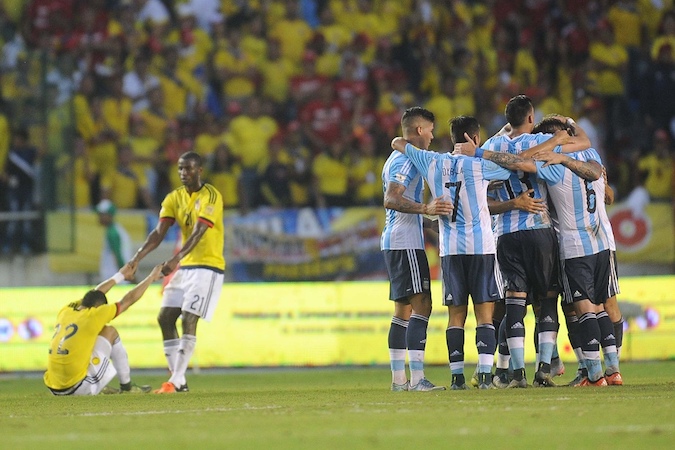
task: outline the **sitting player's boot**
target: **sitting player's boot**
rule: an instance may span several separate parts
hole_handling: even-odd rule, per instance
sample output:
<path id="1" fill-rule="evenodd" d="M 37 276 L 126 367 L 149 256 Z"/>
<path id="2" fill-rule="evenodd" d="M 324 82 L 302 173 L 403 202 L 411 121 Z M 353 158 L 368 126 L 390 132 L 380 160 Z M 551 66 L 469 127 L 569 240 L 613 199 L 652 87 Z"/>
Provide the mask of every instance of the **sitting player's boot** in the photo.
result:
<path id="1" fill-rule="evenodd" d="M 171 394 L 176 393 L 177 390 L 173 383 L 167 381 L 167 382 L 162 383 L 161 387 L 153 391 L 153 393 L 158 394 Z"/>
<path id="2" fill-rule="evenodd" d="M 464 374 L 452 374 L 451 390 L 467 390 L 472 389 L 466 384 Z"/>
<path id="3" fill-rule="evenodd" d="M 445 386 L 437 386 L 435 385 L 425 378 L 423 378 L 415 385 L 411 385 L 409 388 L 410 391 L 431 391 L 446 390 Z"/>
<path id="4" fill-rule="evenodd" d="M 101 392 L 102 394 L 107 395 L 116 394 L 120 394 L 121 390 L 110 386 L 105 386 Z"/>
<path id="5" fill-rule="evenodd" d="M 391 387 L 391 391 L 395 392 L 408 391 L 410 386 L 409 385 L 409 381 L 404 382 L 406 383 L 401 384 L 397 384 L 392 382 Z"/>
<path id="6" fill-rule="evenodd" d="M 125 385 L 120 384 L 120 389 L 121 393 L 129 393 L 136 394 L 145 393 L 149 393 L 152 389 L 150 385 L 139 385 L 130 382 Z"/>

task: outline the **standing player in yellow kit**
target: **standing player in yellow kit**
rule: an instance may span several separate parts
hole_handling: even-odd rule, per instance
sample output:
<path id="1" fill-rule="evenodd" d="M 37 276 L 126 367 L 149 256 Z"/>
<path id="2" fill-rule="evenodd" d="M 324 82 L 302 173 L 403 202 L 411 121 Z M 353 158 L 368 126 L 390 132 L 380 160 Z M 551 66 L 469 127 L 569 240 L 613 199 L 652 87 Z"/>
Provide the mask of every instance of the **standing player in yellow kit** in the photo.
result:
<path id="1" fill-rule="evenodd" d="M 193 151 L 182 154 L 178 161 L 178 171 L 182 186 L 169 193 L 162 203 L 157 226 L 147 237 L 129 263 L 136 264 L 161 243 L 170 227 L 176 222 L 180 228 L 182 236 L 182 247 L 172 258 L 164 262 L 163 274 L 169 274 L 180 264 L 179 268 L 164 290 L 163 300 L 158 319 L 163 336 L 164 350 L 171 376 L 155 393 L 188 392 L 185 373 L 195 348 L 197 323 L 200 318 L 210 321 L 217 305 L 223 284 L 225 263 L 223 254 L 224 246 L 223 201 L 221 194 L 211 184 L 201 182 L 202 162 L 201 156 Z M 177 332 L 176 321 L 182 316 L 182 336 Z"/>

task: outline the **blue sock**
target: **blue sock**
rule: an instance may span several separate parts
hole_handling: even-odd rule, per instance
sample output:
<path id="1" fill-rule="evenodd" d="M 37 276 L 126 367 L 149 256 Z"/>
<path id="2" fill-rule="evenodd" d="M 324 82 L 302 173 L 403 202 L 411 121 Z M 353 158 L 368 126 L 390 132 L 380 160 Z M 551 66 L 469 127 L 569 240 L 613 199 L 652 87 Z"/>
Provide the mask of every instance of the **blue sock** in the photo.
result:
<path id="1" fill-rule="evenodd" d="M 464 366 L 464 354 L 463 350 L 465 337 L 463 328 L 457 327 L 449 327 L 446 331 L 446 342 L 448 350 L 449 362 L 451 373 L 456 375 L 463 374 Z"/>

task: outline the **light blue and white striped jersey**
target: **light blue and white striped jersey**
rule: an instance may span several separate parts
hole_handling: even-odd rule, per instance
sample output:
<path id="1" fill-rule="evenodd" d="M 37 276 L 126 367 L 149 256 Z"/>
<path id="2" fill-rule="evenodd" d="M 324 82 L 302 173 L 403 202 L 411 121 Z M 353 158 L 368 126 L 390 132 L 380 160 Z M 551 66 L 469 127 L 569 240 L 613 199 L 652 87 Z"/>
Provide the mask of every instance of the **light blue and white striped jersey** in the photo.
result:
<path id="1" fill-rule="evenodd" d="M 552 165 L 539 170 L 550 172 L 551 176 L 547 177 L 549 194 L 554 205 L 556 214 L 561 258 L 567 259 L 591 255 L 610 249 L 613 236 L 610 223 L 607 216 L 604 200 L 605 190 L 605 182 L 603 177 L 591 182 L 582 178 L 560 165 Z M 595 150 L 591 148 L 583 151 L 568 154 L 568 156 L 580 161 L 589 161 L 594 160 L 602 164 L 601 158 Z"/>
<path id="2" fill-rule="evenodd" d="M 487 189 L 490 180 L 506 180 L 511 175 L 509 171 L 489 161 L 478 158 L 421 150 L 407 143 L 406 153 L 428 183 L 433 197 L 447 197 L 453 202 L 454 208 L 451 215 L 439 216 L 439 244 L 440 256 L 482 254 L 496 254 L 495 240 L 491 225 L 491 218 L 487 204 Z"/>
<path id="3" fill-rule="evenodd" d="M 381 238 L 381 250 L 424 249 L 423 224 L 422 215 L 405 213 L 385 208 L 385 223 Z M 399 183 L 406 187 L 403 195 L 406 199 L 420 203 L 423 201 L 424 180 L 407 156 L 397 151 L 393 151 L 385 163 L 382 173 L 383 190 L 386 194 L 388 183 Z"/>
<path id="4" fill-rule="evenodd" d="M 511 210 L 498 215 L 495 224 L 495 232 L 497 236 L 518 231 L 552 227 L 548 211 L 536 214 L 520 210 Z M 518 171 L 513 171 L 509 179 L 496 191 L 496 199 L 500 201 L 507 201 L 515 198 L 529 189 L 533 189 L 535 198 L 543 199 L 545 205 L 547 198 L 546 183 L 535 174 Z M 504 135 L 491 137 L 481 146 L 483 149 L 505 153 L 518 154 L 551 138 L 552 134 L 523 134 L 513 138 Z"/>

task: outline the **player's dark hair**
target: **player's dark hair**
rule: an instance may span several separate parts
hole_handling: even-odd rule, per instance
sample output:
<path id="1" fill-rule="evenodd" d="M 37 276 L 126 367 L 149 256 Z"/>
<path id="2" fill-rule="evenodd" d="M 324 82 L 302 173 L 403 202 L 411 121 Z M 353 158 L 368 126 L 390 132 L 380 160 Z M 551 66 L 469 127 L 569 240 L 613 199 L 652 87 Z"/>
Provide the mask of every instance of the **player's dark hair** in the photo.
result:
<path id="1" fill-rule="evenodd" d="M 405 129 L 411 126 L 414 120 L 418 118 L 422 118 L 432 123 L 436 122 L 434 114 L 430 111 L 424 108 L 418 106 L 414 106 L 405 110 L 402 116 L 401 121 L 402 128 Z"/>
<path id="2" fill-rule="evenodd" d="M 98 290 L 92 289 L 85 294 L 82 300 L 81 305 L 85 307 L 95 307 L 101 304 L 108 304 L 106 295 L 102 292 Z"/>
<path id="3" fill-rule="evenodd" d="M 201 157 L 198 153 L 191 151 L 184 153 L 178 158 L 187 161 L 194 161 L 195 165 L 199 167 L 202 167 L 202 159 Z"/>
<path id="4" fill-rule="evenodd" d="M 458 116 L 449 120 L 451 136 L 453 144 L 467 142 L 464 136 L 465 133 L 472 137 L 477 136 L 480 131 L 480 125 L 477 119 L 471 116 Z"/>
<path id="5" fill-rule="evenodd" d="M 527 117 L 533 109 L 533 105 L 531 99 L 525 95 L 517 95 L 509 100 L 505 109 L 505 117 L 508 123 L 513 127 L 518 127 L 524 124 Z"/>
<path id="6" fill-rule="evenodd" d="M 533 133 L 542 133 L 553 134 L 557 131 L 562 130 L 569 130 L 569 126 L 561 121 L 555 117 L 544 117 L 540 122 L 536 124 L 533 130 Z"/>

